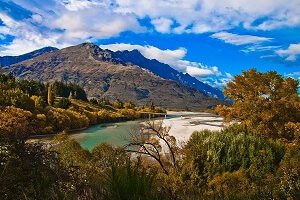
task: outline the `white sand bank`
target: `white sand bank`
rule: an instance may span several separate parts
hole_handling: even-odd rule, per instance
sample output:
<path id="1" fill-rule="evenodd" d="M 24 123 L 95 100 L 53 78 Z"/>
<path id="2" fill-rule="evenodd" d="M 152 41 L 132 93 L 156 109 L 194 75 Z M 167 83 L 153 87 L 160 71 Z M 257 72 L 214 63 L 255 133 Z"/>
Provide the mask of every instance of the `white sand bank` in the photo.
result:
<path id="1" fill-rule="evenodd" d="M 164 119 L 163 122 L 165 126 L 167 126 L 171 127 L 169 134 L 175 136 L 176 140 L 179 142 L 186 142 L 194 131 L 199 131 L 207 129 L 210 130 L 214 131 L 221 130 L 223 126 L 223 118 L 209 113 L 182 112 L 178 112 L 168 111 L 168 115 L 175 115 L 179 117 L 177 117 L 169 119 Z"/>

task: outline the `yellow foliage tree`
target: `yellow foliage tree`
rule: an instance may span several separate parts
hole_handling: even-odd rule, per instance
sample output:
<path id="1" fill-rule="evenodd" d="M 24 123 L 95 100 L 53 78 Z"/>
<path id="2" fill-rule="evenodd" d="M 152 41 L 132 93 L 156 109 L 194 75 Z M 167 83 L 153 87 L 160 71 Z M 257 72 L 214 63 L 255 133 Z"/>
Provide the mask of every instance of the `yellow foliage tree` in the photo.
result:
<path id="1" fill-rule="evenodd" d="M 295 135 L 286 132 L 285 128 L 287 124 L 296 123 L 300 121 L 300 103 L 297 91 L 299 82 L 291 78 L 285 78 L 276 72 L 272 71 L 266 73 L 262 73 L 252 68 L 251 70 L 243 72 L 241 75 L 235 76 L 233 80 L 227 85 L 224 91 L 225 96 L 233 100 L 233 106 L 217 106 L 216 111 L 228 121 L 236 119 L 243 124 L 256 129 L 265 136 L 269 137 L 293 139 Z"/>
<path id="2" fill-rule="evenodd" d="M 48 87 L 48 105 L 53 105 L 55 98 L 53 92 L 52 87 L 50 84 Z"/>

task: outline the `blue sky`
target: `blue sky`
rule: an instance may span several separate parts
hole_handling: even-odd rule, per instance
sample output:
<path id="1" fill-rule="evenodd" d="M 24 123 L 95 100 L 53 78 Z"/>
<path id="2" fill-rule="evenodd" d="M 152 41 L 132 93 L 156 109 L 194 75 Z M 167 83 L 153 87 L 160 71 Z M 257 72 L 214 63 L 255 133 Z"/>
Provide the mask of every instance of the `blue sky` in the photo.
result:
<path id="1" fill-rule="evenodd" d="M 138 49 L 144 56 L 155 59 L 168 64 L 179 71 L 190 74 L 201 80 L 217 87 L 223 87 L 234 75 L 239 74 L 243 71 L 254 67 L 261 71 L 275 70 L 282 74 L 299 80 L 300 76 L 300 0 L 265 0 L 260 2 L 247 0 L 140 0 L 50 0 L 45 1 L 37 0 L 0 0 L 0 55 L 19 55 L 46 46 L 52 46 L 60 48 L 88 41 L 96 43 L 102 48 L 108 48 L 112 50 Z"/>

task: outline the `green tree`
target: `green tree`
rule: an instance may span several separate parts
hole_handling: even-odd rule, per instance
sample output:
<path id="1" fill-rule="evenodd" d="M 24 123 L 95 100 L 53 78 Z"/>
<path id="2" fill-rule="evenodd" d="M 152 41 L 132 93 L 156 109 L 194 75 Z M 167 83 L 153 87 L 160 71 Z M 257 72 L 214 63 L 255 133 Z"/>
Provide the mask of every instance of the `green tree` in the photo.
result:
<path id="1" fill-rule="evenodd" d="M 66 109 L 70 107 L 71 103 L 71 102 L 68 98 L 62 97 L 59 99 L 54 103 L 54 107 Z"/>

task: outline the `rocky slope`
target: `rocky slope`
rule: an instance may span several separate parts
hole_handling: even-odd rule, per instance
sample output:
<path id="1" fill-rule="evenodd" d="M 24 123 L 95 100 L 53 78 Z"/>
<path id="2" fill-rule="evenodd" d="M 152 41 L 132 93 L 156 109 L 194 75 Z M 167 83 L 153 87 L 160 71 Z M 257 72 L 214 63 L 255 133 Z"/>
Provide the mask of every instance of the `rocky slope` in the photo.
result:
<path id="1" fill-rule="evenodd" d="M 104 97 L 110 100 L 118 99 L 122 101 L 131 101 L 139 105 L 148 104 L 152 102 L 157 105 L 171 109 L 203 109 L 218 104 L 223 103 L 223 101 L 213 98 L 211 98 L 195 89 L 183 85 L 177 82 L 160 77 L 146 69 L 127 62 L 122 62 L 122 60 L 115 58 L 111 51 L 101 49 L 96 45 L 89 43 L 82 44 L 43 54 L 34 58 L 15 64 L 4 70 L 7 73 L 12 73 L 19 78 L 39 80 L 45 82 L 52 82 L 56 80 L 75 82 L 84 87 L 90 97 L 100 98 Z"/>
<path id="2" fill-rule="evenodd" d="M 179 72 L 168 65 L 160 62 L 154 59 L 148 59 L 143 56 L 138 50 L 134 50 L 132 51 L 121 51 L 111 52 L 111 59 L 125 63 L 137 65 L 142 68 L 147 69 L 157 75 L 165 79 L 173 80 L 184 85 L 188 86 L 203 92 L 210 96 L 223 99 L 224 97 L 223 92 L 218 89 L 211 86 L 200 81 L 194 77 L 193 77 L 188 74 L 184 74 L 180 72 Z"/>

